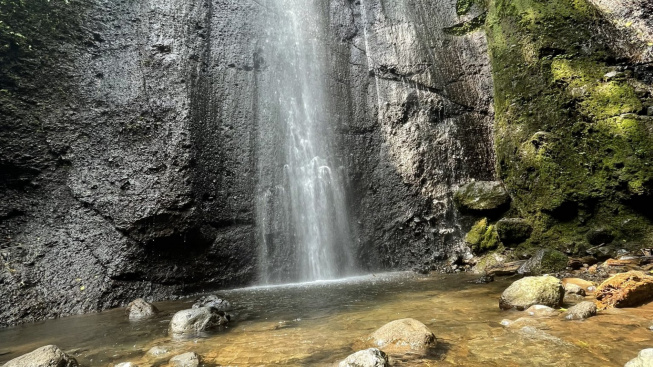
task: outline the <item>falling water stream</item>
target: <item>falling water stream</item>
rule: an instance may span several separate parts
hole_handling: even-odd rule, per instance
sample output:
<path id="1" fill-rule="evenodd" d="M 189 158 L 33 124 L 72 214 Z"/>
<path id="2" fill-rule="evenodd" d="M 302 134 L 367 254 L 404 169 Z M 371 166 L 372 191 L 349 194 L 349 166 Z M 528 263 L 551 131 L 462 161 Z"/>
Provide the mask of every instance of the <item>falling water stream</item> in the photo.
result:
<path id="1" fill-rule="evenodd" d="M 260 140 L 264 146 L 259 165 L 259 188 L 257 198 L 257 211 L 259 242 L 261 247 L 260 264 L 262 284 L 339 278 L 353 272 L 352 240 L 347 212 L 344 175 L 335 155 L 333 129 L 335 125 L 333 106 L 329 102 L 327 86 L 328 52 L 325 34 L 328 26 L 323 12 L 329 11 L 327 2 L 312 0 L 276 0 L 268 2 L 270 13 L 267 34 L 262 46 L 262 57 L 267 63 L 266 75 L 259 84 L 259 99 L 264 107 L 260 123 L 263 135 L 276 135 L 276 137 L 263 136 Z M 271 128 L 278 130 L 269 134 Z"/>

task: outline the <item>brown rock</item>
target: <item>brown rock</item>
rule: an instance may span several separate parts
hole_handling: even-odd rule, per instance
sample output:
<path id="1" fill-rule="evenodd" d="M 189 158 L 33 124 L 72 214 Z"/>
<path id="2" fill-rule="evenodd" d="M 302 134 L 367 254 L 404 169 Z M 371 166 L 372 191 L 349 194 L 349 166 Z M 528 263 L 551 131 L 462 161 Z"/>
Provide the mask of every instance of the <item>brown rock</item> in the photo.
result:
<path id="1" fill-rule="evenodd" d="M 651 301 L 653 301 L 653 277 L 645 274 L 639 271 L 629 271 L 631 272 L 616 274 L 605 281 L 596 289 L 596 298 L 600 309 L 616 307 L 635 307 Z"/>
<path id="2" fill-rule="evenodd" d="M 582 288 L 587 293 L 591 292 L 594 289 L 595 285 L 593 282 L 578 278 L 564 278 L 563 280 L 562 278 L 562 283 L 565 288 L 567 287 L 567 284 L 573 284 L 578 286 Z"/>
<path id="3" fill-rule="evenodd" d="M 385 325 L 370 335 L 369 340 L 377 347 L 382 348 L 386 351 L 392 351 L 392 349 L 399 349 L 422 350 L 435 346 L 437 343 L 435 336 L 423 323 L 411 318 L 407 318 L 393 321 Z"/>

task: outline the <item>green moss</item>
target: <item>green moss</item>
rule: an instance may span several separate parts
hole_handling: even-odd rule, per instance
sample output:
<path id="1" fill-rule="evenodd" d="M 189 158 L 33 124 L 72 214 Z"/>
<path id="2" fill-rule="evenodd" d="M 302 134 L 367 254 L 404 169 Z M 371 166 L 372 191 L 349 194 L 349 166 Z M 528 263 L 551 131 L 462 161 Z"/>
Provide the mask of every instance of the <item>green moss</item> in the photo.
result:
<path id="1" fill-rule="evenodd" d="M 652 138 L 653 118 L 637 115 L 645 105 L 651 105 L 650 91 L 637 93 L 640 83 L 627 73 L 618 73 L 618 77 L 607 78 L 606 74 L 616 70 L 610 64 L 616 57 L 608 46 L 610 41 L 595 30 L 601 23 L 601 15 L 584 0 L 494 0 L 489 2 L 486 26 L 489 41 L 495 87 L 495 143 L 499 174 L 514 199 L 512 211 L 533 224 L 533 235 L 522 247 L 547 246 L 558 248 L 581 248 L 576 244 L 585 242 L 583 235 L 589 227 L 602 225 L 623 229 L 623 223 L 634 223 L 630 231 L 619 229 L 617 236 L 623 240 L 650 241 L 653 237 L 650 219 L 637 206 L 637 202 L 651 202 L 653 143 Z"/>
<path id="2" fill-rule="evenodd" d="M 502 245 L 494 225 L 488 225 L 487 219 L 483 218 L 473 225 L 472 227 L 465 237 L 465 241 L 470 245 L 475 252 L 483 252 L 497 248 Z"/>
<path id="3" fill-rule="evenodd" d="M 469 21 L 461 23 L 455 25 L 450 27 L 444 28 L 445 33 L 457 36 L 461 36 L 478 30 L 484 26 L 487 14 L 483 13 Z"/>
<path id="4" fill-rule="evenodd" d="M 476 1 L 474 0 L 458 0 L 456 4 L 456 10 L 458 15 L 461 16 L 467 14 L 473 5 Z"/>

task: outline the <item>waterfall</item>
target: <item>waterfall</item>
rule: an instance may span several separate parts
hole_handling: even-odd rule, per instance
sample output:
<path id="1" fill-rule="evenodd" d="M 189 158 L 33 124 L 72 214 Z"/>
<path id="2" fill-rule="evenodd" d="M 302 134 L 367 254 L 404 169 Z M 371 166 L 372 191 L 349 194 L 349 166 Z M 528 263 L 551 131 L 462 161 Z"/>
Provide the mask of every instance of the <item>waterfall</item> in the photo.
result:
<path id="1" fill-rule="evenodd" d="M 259 114 L 259 147 L 257 209 L 260 279 L 264 283 L 334 279 L 351 273 L 354 268 L 351 233 L 346 201 L 344 173 L 334 151 L 334 131 L 337 122 L 328 92 L 328 47 L 327 40 L 328 2 L 317 0 L 274 0 L 267 3 L 270 11 L 266 37 L 260 48 L 260 55 L 266 67 L 258 82 Z"/>

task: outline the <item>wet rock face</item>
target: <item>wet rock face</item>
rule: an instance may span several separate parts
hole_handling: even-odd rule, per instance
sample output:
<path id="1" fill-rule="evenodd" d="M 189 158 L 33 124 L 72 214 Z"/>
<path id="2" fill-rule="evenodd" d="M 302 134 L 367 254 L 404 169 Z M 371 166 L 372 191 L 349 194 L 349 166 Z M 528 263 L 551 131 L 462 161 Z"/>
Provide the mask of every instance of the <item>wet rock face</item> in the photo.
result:
<path id="1" fill-rule="evenodd" d="M 6 367 L 21 367 L 28 366 L 51 367 L 77 367 L 78 365 L 77 361 L 63 352 L 57 347 L 53 345 L 44 346 L 29 353 L 11 360 L 4 365 Z"/>
<path id="2" fill-rule="evenodd" d="M 137 297 L 158 300 L 200 290 L 253 282 L 257 275 L 257 247 L 253 212 L 257 169 L 278 165 L 274 160 L 262 165 L 257 157 L 265 153 L 266 142 L 257 140 L 272 112 L 257 102 L 257 87 L 267 76 L 266 60 L 258 52 L 266 10 L 265 2 L 175 0 L 130 2 L 71 0 L 61 12 L 70 16 L 69 27 L 34 48 L 30 58 L 44 60 L 38 67 L 21 59 L 21 82 L 0 95 L 0 119 L 7 122 L 0 133 L 0 258 L 6 265 L 0 276 L 0 291 L 8 300 L 0 305 L 0 326 L 120 306 Z M 364 269 L 408 269 L 416 265 L 430 266 L 464 246 L 452 200 L 453 188 L 473 180 L 494 180 L 491 122 L 492 86 L 484 33 L 476 32 L 455 36 L 443 30 L 460 22 L 454 2 L 424 0 L 387 4 L 379 0 L 360 2 L 332 0 L 328 1 L 330 61 L 329 100 L 339 112 L 336 127 L 338 159 L 347 177 L 349 204 L 357 240 L 356 251 Z M 47 6 L 58 7 L 65 5 L 49 1 Z"/>

